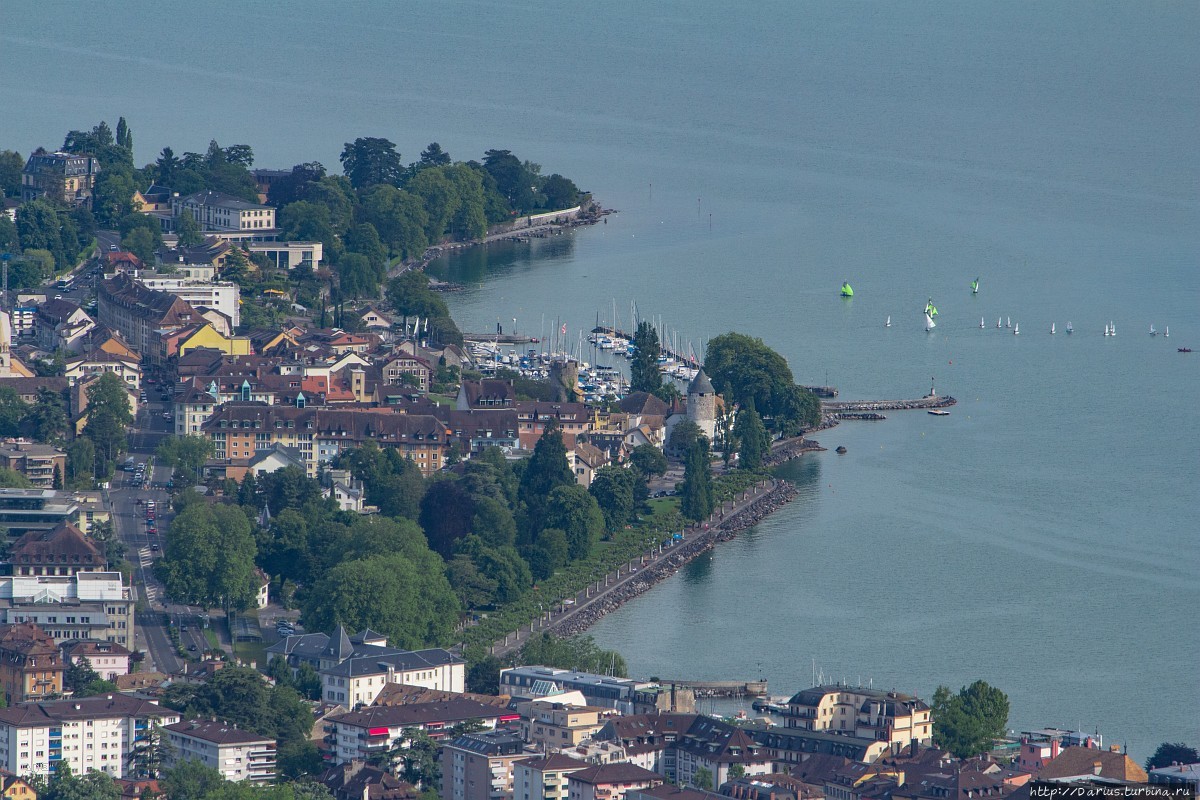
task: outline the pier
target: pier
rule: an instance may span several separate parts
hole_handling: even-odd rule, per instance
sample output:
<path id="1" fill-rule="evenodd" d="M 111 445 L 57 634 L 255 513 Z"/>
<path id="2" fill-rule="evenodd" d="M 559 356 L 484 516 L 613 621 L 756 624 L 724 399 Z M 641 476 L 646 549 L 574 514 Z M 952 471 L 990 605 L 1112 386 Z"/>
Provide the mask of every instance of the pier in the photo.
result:
<path id="1" fill-rule="evenodd" d="M 752 681 L 698 681 L 676 680 L 660 680 L 661 685 L 669 685 L 677 687 L 691 689 L 697 698 L 728 698 L 761 697 L 768 695 L 768 685 L 766 680 Z"/>
<path id="2" fill-rule="evenodd" d="M 509 345 L 517 345 L 540 342 L 538 338 L 525 335 L 490 333 L 462 333 L 464 342 L 470 342 L 491 343 Z"/>
<path id="3" fill-rule="evenodd" d="M 857 418 L 862 419 L 874 419 L 874 417 L 850 417 L 841 415 L 858 414 L 891 410 L 939 409 L 955 405 L 957 401 L 951 396 L 928 395 L 919 399 L 911 400 L 836 402 L 822 402 L 823 413 L 836 415 L 840 418 L 845 419 Z"/>

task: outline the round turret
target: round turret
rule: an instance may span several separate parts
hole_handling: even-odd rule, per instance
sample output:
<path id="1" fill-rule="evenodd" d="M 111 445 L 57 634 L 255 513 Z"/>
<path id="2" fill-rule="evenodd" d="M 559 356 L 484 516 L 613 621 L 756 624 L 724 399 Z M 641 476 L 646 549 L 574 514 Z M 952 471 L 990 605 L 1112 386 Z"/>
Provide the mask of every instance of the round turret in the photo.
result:
<path id="1" fill-rule="evenodd" d="M 716 394 L 712 384 L 705 372 L 701 369 L 690 384 L 687 390 L 687 418 L 696 424 L 711 442 L 715 438 L 716 416 Z"/>

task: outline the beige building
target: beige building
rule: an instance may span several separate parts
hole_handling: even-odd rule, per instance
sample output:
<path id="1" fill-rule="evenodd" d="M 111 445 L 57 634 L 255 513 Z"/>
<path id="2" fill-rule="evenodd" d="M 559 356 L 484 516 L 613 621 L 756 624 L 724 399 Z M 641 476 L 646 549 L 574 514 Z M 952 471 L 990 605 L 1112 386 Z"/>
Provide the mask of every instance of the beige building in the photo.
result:
<path id="1" fill-rule="evenodd" d="M 102 679 L 113 681 L 116 677 L 128 674 L 131 650 L 115 642 L 91 640 L 78 640 L 63 645 L 64 656 L 69 663 L 78 664 L 86 660 L 90 666 Z"/>
<path id="2" fill-rule="evenodd" d="M 241 730 L 222 722 L 207 720 L 191 720 L 163 726 L 172 752 L 168 759 L 169 767 L 188 760 L 196 760 L 219 771 L 226 780 L 233 782 L 272 783 L 276 776 L 276 743 L 274 739 Z"/>
<path id="3" fill-rule="evenodd" d="M 513 766 L 513 800 L 568 800 L 567 779 L 570 774 L 591 767 L 589 763 L 561 754 L 549 755 L 523 759 L 515 762 Z"/>
<path id="4" fill-rule="evenodd" d="M 610 710 L 591 706 L 577 706 L 546 700 L 532 702 L 522 716 L 521 733 L 526 742 L 536 745 L 541 752 L 550 753 L 575 747 L 602 727 L 601 714 Z"/>
<path id="5" fill-rule="evenodd" d="M 253 203 L 216 191 L 206 190 L 181 198 L 173 198 L 173 214 L 177 219 L 187 210 L 204 231 L 269 232 L 275 228 L 275 209 L 269 206 Z"/>
<path id="6" fill-rule="evenodd" d="M 442 800 L 504 800 L 513 797 L 513 763 L 527 757 L 521 737 L 508 729 L 488 732 L 462 735 L 443 745 L 442 758 L 443 769 Z"/>
<path id="7" fill-rule="evenodd" d="M 627 791 L 654 787 L 665 783 L 661 775 L 630 763 L 615 763 L 613 764 L 596 765 L 571 773 L 568 777 L 568 800 L 623 800 Z"/>
<path id="8" fill-rule="evenodd" d="M 22 174 L 22 203 L 44 197 L 53 201 L 76 205 L 89 203 L 97 176 L 101 169 L 98 160 L 92 156 L 58 152 L 47 153 L 40 148 L 27 161 Z"/>
<path id="9" fill-rule="evenodd" d="M 0 442 L 0 468 L 7 468 L 22 474 L 37 488 L 53 489 L 56 478 L 61 486 L 66 474 L 66 452 L 51 445 L 35 443 L 24 439 L 6 439 Z"/>
<path id="10" fill-rule="evenodd" d="M 788 701 L 787 726 L 810 731 L 824 731 L 894 744 L 907 745 L 913 742 L 928 744 L 932 739 L 932 724 L 930 708 L 923 700 L 907 694 L 834 684 L 819 686 L 801 691 Z"/>

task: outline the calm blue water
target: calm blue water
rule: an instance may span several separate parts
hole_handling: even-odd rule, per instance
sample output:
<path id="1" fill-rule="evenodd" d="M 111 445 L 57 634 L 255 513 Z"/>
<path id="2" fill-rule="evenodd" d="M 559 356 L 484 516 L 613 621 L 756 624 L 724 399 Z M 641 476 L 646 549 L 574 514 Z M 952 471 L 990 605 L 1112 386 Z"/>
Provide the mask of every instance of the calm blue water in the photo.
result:
<path id="1" fill-rule="evenodd" d="M 202 151 L 209 139 L 254 145 L 260 167 L 317 159 L 334 168 L 342 143 L 360 135 L 389 136 L 409 160 L 432 139 L 460 158 L 501 146 L 573 178 L 619 212 L 605 225 L 528 246 L 497 248 L 436 265 L 438 272 L 471 285 L 450 301 L 466 328 L 491 329 L 497 319 L 530 331 L 561 315 L 574 335 L 616 304 L 624 321 L 631 298 L 696 344 L 731 328 L 759 335 L 786 355 L 800 380 L 840 385 L 843 397 L 913 397 L 936 385 L 961 400 L 949 418 L 895 413 L 884 423 L 847 424 L 819 438 L 848 455 L 820 454 L 789 467 L 805 494 L 781 513 L 605 620 L 594 631 L 601 643 L 622 649 L 635 673 L 687 677 L 767 677 L 779 694 L 808 684 L 814 663 L 829 676 L 924 693 L 982 677 L 1010 693 L 1013 727 L 1053 724 L 1097 727 L 1141 758 L 1162 740 L 1200 742 L 1200 597 L 1196 465 L 1200 363 L 1174 348 L 1200 345 L 1200 188 L 1199 8 L 1193 4 L 1028 4 L 657 3 L 423 2 L 331 5 L 314 1 L 275 6 L 219 2 L 167 10 L 153 2 L 85 9 L 73 3 L 9 2 L 0 8 L 0 147 L 57 146 L 66 129 L 128 117 L 141 164 L 163 147 Z M 921 330 L 920 309 L 931 294 L 942 312 L 935 333 Z M 1012 316 L 1022 335 L 994 329 L 997 316 Z M 835 297 L 842 279 L 857 289 L 852 302 Z M 1151 322 L 1172 338 L 1146 336 Z M 1119 337 L 1100 335 L 1111 318 Z"/>

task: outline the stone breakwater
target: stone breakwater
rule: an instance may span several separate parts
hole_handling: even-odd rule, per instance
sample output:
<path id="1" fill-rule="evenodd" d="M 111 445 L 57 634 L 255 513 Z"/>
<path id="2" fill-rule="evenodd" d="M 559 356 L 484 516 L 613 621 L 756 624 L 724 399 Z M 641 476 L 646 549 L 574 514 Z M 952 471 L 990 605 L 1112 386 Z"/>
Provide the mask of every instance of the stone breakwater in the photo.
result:
<path id="1" fill-rule="evenodd" d="M 827 450 L 817 442 L 799 437 L 772 442 L 771 452 L 762 460 L 765 467 L 771 467 L 778 466 L 807 452 L 819 452 Z"/>
<path id="2" fill-rule="evenodd" d="M 791 482 L 779 480 L 774 488 L 761 496 L 758 500 L 742 510 L 726 518 L 715 527 L 688 534 L 688 538 L 668 555 L 653 565 L 644 568 L 619 585 L 592 601 L 569 618 L 548 628 L 556 636 L 571 636 L 584 632 L 599 619 L 677 572 L 690 561 L 714 548 L 717 543 L 733 539 L 736 534 L 757 524 L 796 496 L 799 492 Z"/>

